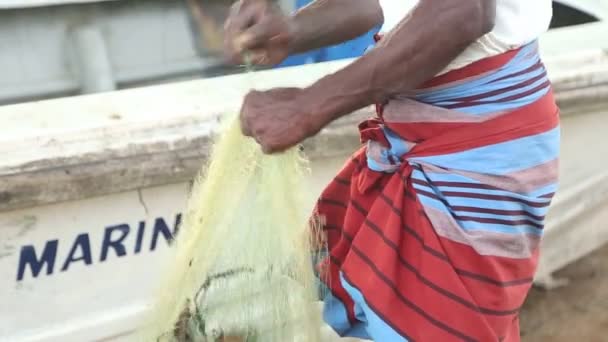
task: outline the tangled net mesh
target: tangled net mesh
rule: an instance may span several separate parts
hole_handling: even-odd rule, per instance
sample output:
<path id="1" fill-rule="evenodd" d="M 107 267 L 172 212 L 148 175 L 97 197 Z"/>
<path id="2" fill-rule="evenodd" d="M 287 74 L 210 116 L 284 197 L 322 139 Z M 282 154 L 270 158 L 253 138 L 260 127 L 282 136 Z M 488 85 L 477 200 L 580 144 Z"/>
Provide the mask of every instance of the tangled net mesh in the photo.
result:
<path id="1" fill-rule="evenodd" d="M 209 162 L 194 183 L 183 226 L 172 246 L 172 258 L 166 271 L 150 316 L 142 330 L 142 339 L 146 341 L 171 342 L 193 342 L 220 341 L 227 336 L 240 337 L 243 341 L 276 342 L 302 341 L 307 342 L 319 341 L 320 314 L 316 302 L 318 294 L 311 255 L 312 247 L 320 241 L 315 235 L 318 230 L 311 226 L 310 217 L 303 208 L 307 208 L 306 181 L 308 163 L 298 148 L 274 155 L 264 155 L 254 140 L 242 136 L 238 119 L 231 116 L 215 143 Z"/>

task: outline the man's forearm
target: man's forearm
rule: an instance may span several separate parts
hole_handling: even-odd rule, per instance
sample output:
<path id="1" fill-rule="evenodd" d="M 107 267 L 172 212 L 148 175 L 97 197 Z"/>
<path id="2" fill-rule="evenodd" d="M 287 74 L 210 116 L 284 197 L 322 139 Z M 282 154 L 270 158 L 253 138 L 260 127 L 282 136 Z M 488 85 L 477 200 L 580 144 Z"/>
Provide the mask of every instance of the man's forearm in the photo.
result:
<path id="1" fill-rule="evenodd" d="M 456 1 L 434 0 L 421 0 L 418 6 L 373 50 L 345 68 L 320 80 L 307 89 L 309 103 L 315 103 L 311 111 L 317 121 L 316 126 L 322 126 L 342 116 L 371 104 L 385 101 L 393 95 L 410 91 L 431 78 L 442 70 L 472 43 L 493 28 L 496 7 L 495 0 L 462 0 Z"/>
<path id="2" fill-rule="evenodd" d="M 382 23 L 383 19 L 382 12 L 378 0 L 317 0 L 296 12 L 293 17 L 293 35 L 290 49 L 292 53 L 299 53 L 339 43 L 353 39 L 367 32 L 375 26 Z"/>

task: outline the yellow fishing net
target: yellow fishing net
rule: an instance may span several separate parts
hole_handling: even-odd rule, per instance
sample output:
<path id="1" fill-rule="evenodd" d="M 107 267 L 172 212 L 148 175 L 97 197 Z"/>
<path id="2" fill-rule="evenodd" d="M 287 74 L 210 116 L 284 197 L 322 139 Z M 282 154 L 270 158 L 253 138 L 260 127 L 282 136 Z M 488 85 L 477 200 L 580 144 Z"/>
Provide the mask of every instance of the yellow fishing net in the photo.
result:
<path id="1" fill-rule="evenodd" d="M 231 117 L 214 145 L 210 161 L 196 181 L 192 191 L 184 224 L 173 246 L 173 259 L 164 275 L 162 288 L 157 298 L 151 321 L 144 328 L 146 341 L 178 342 L 195 341 L 220 341 L 227 336 L 239 336 L 243 341 L 272 342 L 319 342 L 320 314 L 316 305 L 317 293 L 311 255 L 311 242 L 315 241 L 307 214 L 306 181 L 307 162 L 297 148 L 275 155 L 265 155 L 254 141 L 242 135 L 238 119 Z"/>

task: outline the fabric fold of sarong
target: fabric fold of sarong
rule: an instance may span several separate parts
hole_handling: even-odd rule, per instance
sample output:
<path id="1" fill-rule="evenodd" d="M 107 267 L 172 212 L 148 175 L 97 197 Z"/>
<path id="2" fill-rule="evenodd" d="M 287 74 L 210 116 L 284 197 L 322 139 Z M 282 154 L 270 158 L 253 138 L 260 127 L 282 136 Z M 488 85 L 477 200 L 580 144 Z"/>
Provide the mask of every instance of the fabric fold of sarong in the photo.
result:
<path id="1" fill-rule="evenodd" d="M 329 254 L 319 265 L 321 279 L 329 289 L 325 299 L 324 319 L 341 335 L 366 338 L 381 342 L 406 341 L 519 341 L 518 313 L 532 284 L 537 262 L 545 215 L 557 187 L 557 167 L 559 151 L 559 114 L 544 67 L 538 55 L 536 42 L 517 50 L 480 61 L 436 78 L 409 97 L 394 99 L 378 109 L 378 117 L 364 122 L 359 127 L 364 147 L 354 154 L 322 194 L 315 210 L 322 216 Z"/>

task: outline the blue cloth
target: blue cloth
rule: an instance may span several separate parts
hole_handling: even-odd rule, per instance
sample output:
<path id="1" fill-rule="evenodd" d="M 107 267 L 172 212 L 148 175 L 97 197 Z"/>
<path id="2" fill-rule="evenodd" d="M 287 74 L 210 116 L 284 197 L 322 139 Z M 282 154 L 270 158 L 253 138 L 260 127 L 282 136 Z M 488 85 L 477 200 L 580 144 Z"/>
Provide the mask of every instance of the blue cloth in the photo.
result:
<path id="1" fill-rule="evenodd" d="M 323 62 L 358 57 L 364 54 L 367 49 L 374 45 L 374 35 L 379 32 L 381 25 L 378 25 L 367 33 L 347 42 L 301 54 L 291 56 L 277 66 L 278 68 L 283 67 L 294 66 L 306 64 Z M 302 8 L 315 0 L 296 0 L 296 8 Z"/>

